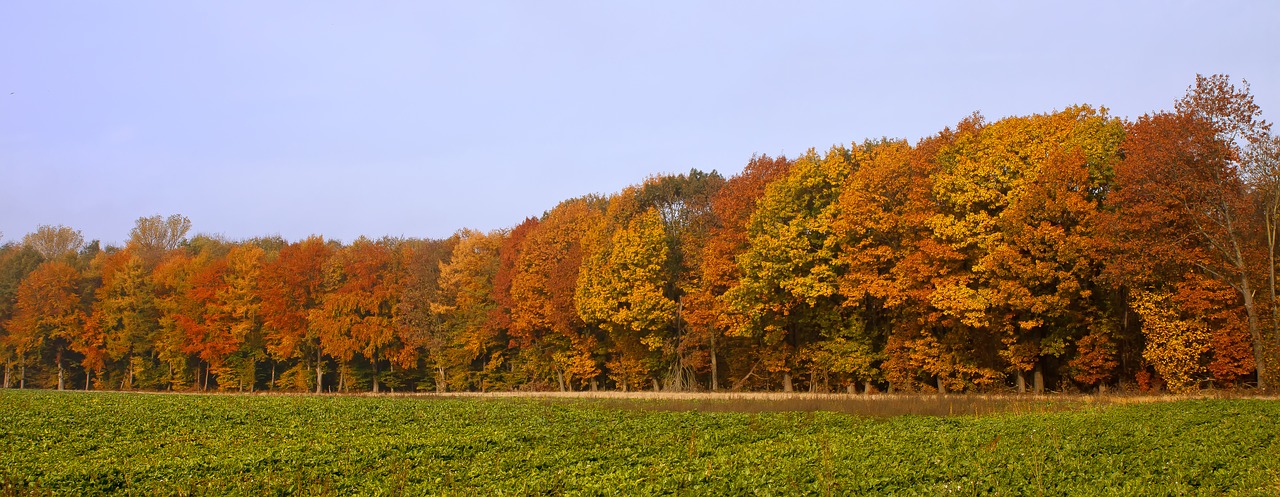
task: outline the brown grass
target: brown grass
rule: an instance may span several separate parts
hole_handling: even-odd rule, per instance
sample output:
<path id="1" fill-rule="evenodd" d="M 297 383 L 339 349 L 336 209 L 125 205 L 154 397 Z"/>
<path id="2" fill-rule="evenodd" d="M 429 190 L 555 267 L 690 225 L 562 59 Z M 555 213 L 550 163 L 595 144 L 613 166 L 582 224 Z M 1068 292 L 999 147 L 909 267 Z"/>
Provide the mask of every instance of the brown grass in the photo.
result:
<path id="1" fill-rule="evenodd" d="M 1264 398 L 1235 392 L 1208 391 L 1193 395 L 1117 394 L 1094 395 L 1064 394 L 1040 395 L 988 394 L 877 394 L 867 395 L 755 392 L 713 393 L 702 392 L 518 392 L 429 394 L 428 397 L 492 398 L 528 398 L 548 402 L 585 402 L 611 408 L 665 411 L 728 412 L 803 412 L 826 411 L 878 417 L 887 417 L 903 415 L 966 416 L 1008 413 L 1019 414 L 1058 412 L 1083 409 L 1093 406 L 1216 398 Z"/>
<path id="2" fill-rule="evenodd" d="M 524 399 L 548 403 L 583 403 L 608 408 L 655 411 L 732 412 L 754 413 L 765 412 L 834 412 L 877 417 L 889 417 L 902 415 L 963 416 L 1062 412 L 1109 405 L 1176 401 L 1196 399 L 1251 399 L 1280 400 L 1277 396 L 1263 396 L 1247 390 L 1206 390 L 1193 394 L 1172 394 L 1121 392 L 1102 394 L 1080 394 L 1058 393 L 1038 395 L 1026 394 L 922 394 L 884 393 L 870 394 L 751 392 L 622 392 L 618 391 L 550 392 L 527 392 L 374 393 L 364 392 L 319 394 L 325 397 L 373 397 L 492 399 Z M 312 393 L 296 392 L 138 392 L 165 395 L 317 396 Z"/>

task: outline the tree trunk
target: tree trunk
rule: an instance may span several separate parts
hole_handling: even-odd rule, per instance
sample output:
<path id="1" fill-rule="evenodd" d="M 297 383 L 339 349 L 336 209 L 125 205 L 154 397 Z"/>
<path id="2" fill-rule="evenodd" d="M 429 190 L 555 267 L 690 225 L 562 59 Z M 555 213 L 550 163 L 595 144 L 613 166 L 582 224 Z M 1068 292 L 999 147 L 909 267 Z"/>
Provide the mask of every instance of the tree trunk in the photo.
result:
<path id="1" fill-rule="evenodd" d="M 316 380 L 316 388 L 315 393 L 318 394 L 322 393 L 322 358 L 320 350 L 317 347 L 317 354 L 315 366 Z"/>
<path id="2" fill-rule="evenodd" d="M 1019 369 L 1016 372 L 1016 380 L 1017 390 L 1020 395 L 1026 393 L 1026 380 L 1025 375 L 1023 371 Z"/>
<path id="3" fill-rule="evenodd" d="M 846 393 L 850 395 L 856 394 L 856 384 L 855 382 L 851 382 L 847 384 L 846 389 Z"/>
<path id="4" fill-rule="evenodd" d="M 1044 382 L 1042 366 L 1037 362 L 1034 370 L 1033 377 L 1034 390 L 1036 394 L 1044 394 Z"/>
<path id="5" fill-rule="evenodd" d="M 64 390 L 64 378 L 63 355 L 63 351 L 59 349 L 56 355 L 56 359 L 58 367 L 58 390 L 60 391 Z"/>
<path id="6" fill-rule="evenodd" d="M 437 393 L 444 393 L 447 391 L 446 376 L 445 370 L 442 366 L 438 366 L 437 369 L 438 376 L 437 385 Z"/>
<path id="7" fill-rule="evenodd" d="M 4 370 L 4 374 L 3 387 L 6 389 L 10 388 L 10 381 L 11 363 L 6 362 Z"/>
<path id="8" fill-rule="evenodd" d="M 711 346 L 710 355 L 711 382 L 710 389 L 712 391 L 716 391 L 719 389 L 718 376 L 718 361 L 716 347 L 716 332 L 713 330 L 710 341 Z"/>
<path id="9" fill-rule="evenodd" d="M 269 390 L 274 390 L 274 385 L 276 373 L 276 364 L 273 359 L 271 366 L 271 370 L 270 381 L 268 387 Z"/>
<path id="10" fill-rule="evenodd" d="M 209 387 L 210 369 L 210 365 L 206 362 L 204 369 L 202 390 L 207 392 Z"/>
<path id="11" fill-rule="evenodd" d="M 1241 290 L 1248 319 L 1248 324 L 1254 344 L 1253 349 L 1256 363 L 1257 383 L 1257 389 L 1266 391 L 1269 387 L 1268 380 L 1266 350 L 1260 329 L 1256 306 L 1247 276 L 1241 270 Z"/>
<path id="12" fill-rule="evenodd" d="M 598 391 L 598 383 L 596 379 L 592 378 L 590 382 L 590 391 L 594 392 Z"/>
<path id="13" fill-rule="evenodd" d="M 873 389 L 872 382 L 868 380 L 864 382 L 864 389 L 863 393 L 866 395 L 869 395 L 873 393 Z"/>
<path id="14" fill-rule="evenodd" d="M 24 363 L 20 364 L 19 389 L 25 389 L 25 360 Z"/>
<path id="15" fill-rule="evenodd" d="M 376 359 L 372 361 L 373 363 L 373 393 L 379 393 L 379 367 L 378 362 Z M 376 352 L 375 355 L 376 358 Z"/>
<path id="16" fill-rule="evenodd" d="M 1267 268 L 1268 286 L 1271 290 L 1271 338 L 1275 343 L 1276 350 L 1280 350 L 1280 310 L 1276 300 L 1276 224 L 1275 211 L 1271 211 L 1266 217 L 1267 221 Z M 1280 192 L 1280 188 L 1277 188 L 1276 192 Z"/>
<path id="17" fill-rule="evenodd" d="M 657 378 L 651 378 L 651 380 L 653 387 L 653 391 L 655 392 L 659 392 L 660 390 L 660 384 Z"/>
<path id="18" fill-rule="evenodd" d="M 87 392 L 90 388 L 91 382 L 90 383 L 91 378 L 90 377 L 91 369 L 87 368 L 86 367 L 85 372 L 86 378 L 83 390 Z"/>
<path id="19" fill-rule="evenodd" d="M 566 391 L 566 387 L 564 375 L 563 371 L 557 367 L 555 370 L 556 378 L 558 383 L 559 391 L 564 392 Z"/>
<path id="20" fill-rule="evenodd" d="M 793 387 L 791 375 L 789 371 L 783 373 L 783 392 L 793 392 Z"/>
<path id="21" fill-rule="evenodd" d="M 948 394 L 944 379 L 942 376 L 938 376 L 936 382 L 937 388 L 939 394 Z"/>

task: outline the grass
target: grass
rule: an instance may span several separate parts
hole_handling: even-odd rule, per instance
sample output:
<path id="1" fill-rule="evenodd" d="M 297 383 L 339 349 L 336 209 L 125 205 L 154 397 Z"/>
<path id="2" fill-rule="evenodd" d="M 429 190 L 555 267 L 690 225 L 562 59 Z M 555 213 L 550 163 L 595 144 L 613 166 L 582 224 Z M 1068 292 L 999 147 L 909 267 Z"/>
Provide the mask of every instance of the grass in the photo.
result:
<path id="1" fill-rule="evenodd" d="M 853 415 L 834 407 L 839 399 L 808 399 L 787 407 L 817 407 L 821 411 L 773 412 L 760 406 L 769 399 L 479 398 L 325 396 L 177 395 L 16 391 L 0 391 L 0 494 L 345 495 L 349 494 L 422 495 L 977 495 L 1274 495 L 1280 492 L 1280 402 L 1248 399 L 1193 399 L 1159 403 L 956 398 L 914 398 L 923 404 L 977 412 L 977 416 Z M 974 407 L 984 402 L 1005 402 L 1006 410 L 992 414 Z M 909 405 L 911 397 L 879 399 L 887 405 Z"/>

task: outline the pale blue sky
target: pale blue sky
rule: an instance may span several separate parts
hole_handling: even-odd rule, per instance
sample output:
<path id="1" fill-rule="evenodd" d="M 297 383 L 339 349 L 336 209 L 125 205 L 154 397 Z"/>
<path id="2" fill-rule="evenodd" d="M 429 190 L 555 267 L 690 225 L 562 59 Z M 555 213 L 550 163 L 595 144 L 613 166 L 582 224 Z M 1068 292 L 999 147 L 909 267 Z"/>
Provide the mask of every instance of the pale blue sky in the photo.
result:
<path id="1" fill-rule="evenodd" d="M 722 2 L 73 2 L 5 1 L 0 18 L 0 240 L 15 240 L 41 224 L 64 224 L 82 230 L 87 238 L 120 243 L 140 215 L 181 213 L 192 219 L 195 231 L 241 238 L 278 233 L 292 241 L 313 233 L 348 241 L 360 235 L 442 237 L 463 226 L 486 230 L 513 225 L 572 196 L 613 192 L 655 173 L 698 169 L 737 173 L 753 153 L 797 155 L 808 149 L 884 136 L 917 140 L 980 110 L 988 118 L 1052 111 L 1078 102 L 1105 106 L 1128 118 L 1173 106 L 1199 71 L 1248 79 L 1266 117 L 1280 114 L 1280 2 Z"/>

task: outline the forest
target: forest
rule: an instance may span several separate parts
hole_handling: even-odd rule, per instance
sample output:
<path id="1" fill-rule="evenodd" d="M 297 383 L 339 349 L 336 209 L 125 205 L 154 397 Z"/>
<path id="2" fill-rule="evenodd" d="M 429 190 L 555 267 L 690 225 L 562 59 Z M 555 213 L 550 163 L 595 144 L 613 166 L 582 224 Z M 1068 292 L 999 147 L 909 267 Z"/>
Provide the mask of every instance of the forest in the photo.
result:
<path id="1" fill-rule="evenodd" d="M 294 242 L 271 236 L 238 241 L 191 232 L 192 221 L 181 215 L 140 217 L 123 247 L 87 241 L 72 227 L 48 225 L 0 247 L 0 352 L 5 388 L 113 390 L 355 392 L 589 390 L 884 392 L 1094 392 L 1112 388 L 1185 392 L 1208 388 L 1270 390 L 1280 382 L 1280 312 L 1276 286 L 1277 221 L 1280 216 L 1280 145 L 1245 84 L 1219 75 L 1198 77 L 1173 107 L 1129 121 L 1089 105 L 990 121 L 976 113 L 914 144 L 898 139 L 876 139 L 790 157 L 754 156 L 741 173 L 727 178 L 714 171 L 656 175 L 617 193 L 573 198 L 509 228 L 486 232 L 464 229 L 445 239 L 385 238 L 339 242 L 316 235 Z"/>

